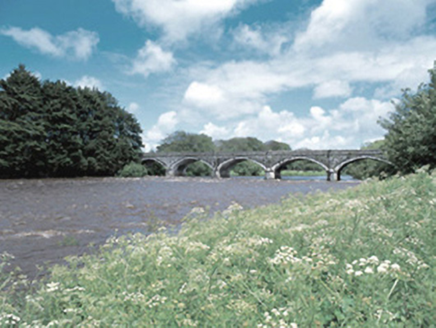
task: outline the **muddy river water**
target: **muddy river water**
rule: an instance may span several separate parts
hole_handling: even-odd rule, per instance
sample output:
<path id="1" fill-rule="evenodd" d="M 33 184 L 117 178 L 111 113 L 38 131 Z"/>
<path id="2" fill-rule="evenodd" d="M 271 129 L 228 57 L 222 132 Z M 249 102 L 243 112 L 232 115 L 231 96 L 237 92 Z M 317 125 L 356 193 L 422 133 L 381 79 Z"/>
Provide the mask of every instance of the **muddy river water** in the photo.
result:
<path id="1" fill-rule="evenodd" d="M 236 202 L 245 208 L 279 202 L 284 197 L 292 193 L 301 193 L 305 194 L 319 190 L 323 191 L 341 189 L 355 186 L 360 182 L 292 181 L 268 181 L 256 179 L 234 179 L 168 178 L 149 177 L 138 179 L 95 178 L 77 179 L 10 180 L 0 180 L 0 253 L 5 251 L 15 256 L 12 265 L 19 266 L 31 280 L 42 274 L 37 267 L 46 267 L 54 263 L 61 263 L 65 256 L 82 254 L 93 249 L 90 245 L 100 246 L 110 236 L 136 232 L 147 233 L 160 224 L 177 226 L 183 217 L 195 207 L 209 208 L 211 213 L 226 209 L 232 202 Z"/>

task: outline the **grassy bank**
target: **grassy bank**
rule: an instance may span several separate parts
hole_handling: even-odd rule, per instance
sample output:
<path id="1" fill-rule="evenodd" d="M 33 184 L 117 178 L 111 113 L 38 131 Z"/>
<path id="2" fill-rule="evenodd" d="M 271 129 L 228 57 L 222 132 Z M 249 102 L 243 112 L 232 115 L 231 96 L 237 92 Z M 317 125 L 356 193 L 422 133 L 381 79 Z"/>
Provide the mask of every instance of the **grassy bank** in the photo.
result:
<path id="1" fill-rule="evenodd" d="M 178 235 L 169 235 L 162 231 L 147 237 L 138 235 L 110 239 L 99 254 L 70 259 L 70 267 L 56 266 L 49 280 L 34 287 L 34 292 L 20 293 L 20 284 L 26 284 L 25 280 L 19 280 L 0 294 L 0 325 L 8 327 L 252 327 L 430 327 L 436 324 L 436 176 L 421 174 L 379 182 L 367 182 L 354 189 L 332 194 L 292 197 L 277 205 L 242 211 L 236 205 L 211 220 L 204 221 L 200 210 L 187 221 Z M 12 285 L 3 278 L 0 284 Z"/>

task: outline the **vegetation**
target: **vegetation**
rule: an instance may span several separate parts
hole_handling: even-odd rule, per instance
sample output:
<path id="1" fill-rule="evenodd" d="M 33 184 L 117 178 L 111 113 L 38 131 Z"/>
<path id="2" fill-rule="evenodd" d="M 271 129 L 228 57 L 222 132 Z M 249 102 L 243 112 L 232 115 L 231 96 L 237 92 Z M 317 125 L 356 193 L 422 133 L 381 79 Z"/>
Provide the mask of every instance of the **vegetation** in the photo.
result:
<path id="1" fill-rule="evenodd" d="M 424 165 L 429 165 L 430 169 L 436 167 L 436 78 L 436 68 L 429 71 L 430 75 L 430 83 L 421 85 L 418 89 L 416 93 L 411 93 L 410 90 L 405 90 L 402 98 L 395 106 L 395 112 L 391 113 L 389 119 L 382 120 L 381 124 L 387 131 L 385 138 L 385 149 L 391 162 L 395 163 L 401 173 L 409 173 Z"/>
<path id="2" fill-rule="evenodd" d="M 133 162 L 131 162 L 125 166 L 119 171 L 117 175 L 120 177 L 143 177 L 147 175 L 147 170 L 145 166 L 141 164 Z"/>
<path id="3" fill-rule="evenodd" d="M 394 172 L 395 168 L 391 165 L 379 161 L 373 160 L 367 160 L 369 159 L 356 162 L 349 165 L 344 168 L 342 174 L 346 174 L 351 176 L 356 179 L 363 180 L 372 177 L 385 178 L 388 173 Z M 383 140 L 379 140 L 363 146 L 361 149 L 366 150 L 383 149 L 385 141 Z"/>
<path id="4" fill-rule="evenodd" d="M 158 327 L 431 327 L 436 321 L 436 219 L 436 176 L 421 172 L 407 177 L 368 182 L 344 192 L 291 197 L 280 204 L 243 211 L 236 203 L 213 219 L 206 220 L 200 209 L 190 216 L 177 235 L 168 234 L 163 230 L 149 236 L 139 234 L 109 239 L 97 254 L 69 258 L 69 266 L 55 266 L 49 279 L 32 287 L 34 291 L 23 292 L 22 285 L 27 286 L 28 282 L 19 277 L 13 283 L 7 275 L 0 280 L 0 327 L 87 327 L 91 326 Z"/>
<path id="5" fill-rule="evenodd" d="M 109 93 L 87 88 L 74 88 L 61 81 L 54 82 L 48 81 L 41 82 L 21 64 L 8 78 L 0 80 L 0 174 L 2 178 L 31 177 L 51 177 L 96 176 L 113 175 L 129 162 L 139 159 L 142 143 L 140 135 L 141 131 L 139 124 L 133 116 L 118 106 L 116 99 Z"/>

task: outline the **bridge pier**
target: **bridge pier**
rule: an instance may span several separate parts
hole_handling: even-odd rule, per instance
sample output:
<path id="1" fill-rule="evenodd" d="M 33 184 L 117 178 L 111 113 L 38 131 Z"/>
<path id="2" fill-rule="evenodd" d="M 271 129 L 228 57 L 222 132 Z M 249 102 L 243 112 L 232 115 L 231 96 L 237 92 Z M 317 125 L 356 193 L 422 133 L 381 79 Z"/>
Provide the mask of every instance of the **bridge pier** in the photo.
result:
<path id="1" fill-rule="evenodd" d="M 326 171 L 327 175 L 327 181 L 340 181 L 340 175 L 336 172 L 332 170 L 328 170 L 330 171 Z"/>
<path id="2" fill-rule="evenodd" d="M 276 179 L 275 172 L 273 170 L 269 169 L 265 170 L 265 180 L 271 180 Z"/>

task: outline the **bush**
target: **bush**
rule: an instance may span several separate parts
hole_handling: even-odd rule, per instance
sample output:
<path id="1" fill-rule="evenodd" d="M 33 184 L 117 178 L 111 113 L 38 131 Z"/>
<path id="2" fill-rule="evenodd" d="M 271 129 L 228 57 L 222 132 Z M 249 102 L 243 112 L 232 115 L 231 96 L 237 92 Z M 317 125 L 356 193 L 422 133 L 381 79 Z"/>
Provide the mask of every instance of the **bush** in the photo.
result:
<path id="1" fill-rule="evenodd" d="M 123 167 L 118 173 L 117 176 L 125 178 L 130 177 L 142 177 L 147 175 L 147 169 L 142 165 L 138 163 L 132 162 Z"/>

